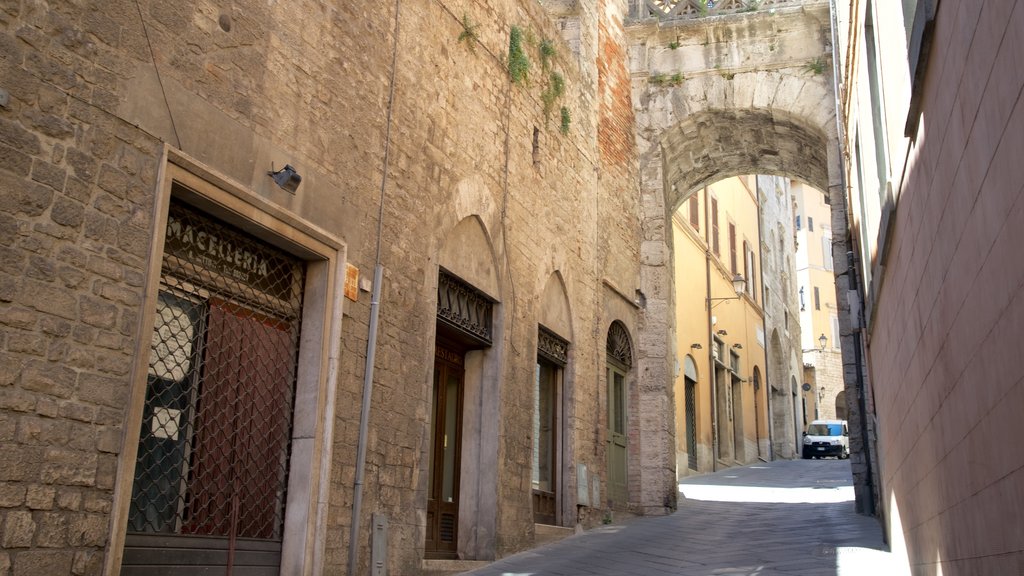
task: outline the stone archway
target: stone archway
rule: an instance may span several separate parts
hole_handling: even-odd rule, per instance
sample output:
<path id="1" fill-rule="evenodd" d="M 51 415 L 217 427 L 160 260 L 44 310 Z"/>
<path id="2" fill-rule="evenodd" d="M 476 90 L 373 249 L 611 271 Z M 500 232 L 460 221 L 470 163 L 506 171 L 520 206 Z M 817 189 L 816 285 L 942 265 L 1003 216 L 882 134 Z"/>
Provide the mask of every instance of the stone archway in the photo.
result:
<path id="1" fill-rule="evenodd" d="M 666 349 L 656 343 L 674 341 L 674 315 L 661 313 L 670 310 L 675 300 L 671 253 L 671 214 L 697 189 L 727 177 L 749 174 L 779 175 L 801 180 L 827 193 L 833 207 L 834 254 L 845 255 L 846 224 L 832 76 L 828 4 L 817 2 L 783 10 L 671 21 L 637 20 L 627 27 L 640 160 L 644 242 L 641 249 L 641 290 L 648 299 L 638 338 L 640 358 L 655 368 L 673 364 Z M 837 292 L 846 291 L 845 268 L 836 257 Z M 840 297 L 840 322 L 848 321 L 848 306 Z M 788 378 L 777 384 L 788 389 Z"/>

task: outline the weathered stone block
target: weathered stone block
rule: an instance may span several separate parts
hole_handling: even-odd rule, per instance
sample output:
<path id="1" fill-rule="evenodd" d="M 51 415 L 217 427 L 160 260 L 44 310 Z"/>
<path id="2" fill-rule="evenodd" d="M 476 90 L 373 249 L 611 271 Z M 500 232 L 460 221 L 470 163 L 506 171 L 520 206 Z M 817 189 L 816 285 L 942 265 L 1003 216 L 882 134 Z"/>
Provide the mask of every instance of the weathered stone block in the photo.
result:
<path id="1" fill-rule="evenodd" d="M 95 420 L 97 415 L 98 409 L 94 406 L 73 401 L 59 403 L 59 414 L 63 417 L 84 422 L 91 422 Z"/>
<path id="2" fill-rule="evenodd" d="M 90 491 L 85 494 L 82 509 L 88 512 L 105 513 L 109 513 L 112 507 L 111 499 L 108 493 L 96 491 Z"/>
<path id="3" fill-rule="evenodd" d="M 138 305 L 141 299 L 139 291 L 135 289 L 127 288 L 117 284 L 109 283 L 102 283 L 99 293 L 102 297 L 110 301 L 134 307 Z"/>
<path id="4" fill-rule="evenodd" d="M 7 388 L 0 396 L 0 409 L 4 409 L 21 412 L 26 412 L 33 411 L 37 403 L 37 394 L 16 388 Z"/>
<path id="5" fill-rule="evenodd" d="M 25 499 L 25 505 L 31 509 L 36 510 L 51 510 L 53 507 L 56 489 L 48 486 L 32 485 L 27 488 Z"/>
<path id="6" fill-rule="evenodd" d="M 29 155 L 35 155 L 41 152 L 40 140 L 38 136 L 25 128 L 18 123 L 7 119 L 0 119 L 0 142 Z"/>
<path id="7" fill-rule="evenodd" d="M 116 408 L 124 407 L 127 397 L 128 387 L 122 379 L 87 373 L 79 375 L 78 384 L 78 398 L 85 401 Z"/>
<path id="8" fill-rule="evenodd" d="M 76 299 L 73 295 L 54 286 L 31 280 L 27 280 L 23 283 L 20 295 L 20 301 L 26 305 L 40 311 L 45 312 L 63 318 L 72 320 L 76 319 Z"/>
<path id="9" fill-rule="evenodd" d="M 15 353 L 29 354 L 39 356 L 45 351 L 46 343 L 45 337 L 38 334 L 19 332 L 8 334 L 7 341 L 7 348 L 10 352 Z"/>
<path id="10" fill-rule="evenodd" d="M 62 225 L 76 228 L 82 226 L 84 219 L 85 207 L 76 201 L 65 197 L 60 197 L 54 202 L 54 206 L 51 210 L 51 219 L 56 223 Z"/>
<path id="11" fill-rule="evenodd" d="M 21 386 L 26 390 L 36 391 L 60 398 L 70 398 L 74 390 L 76 375 L 74 370 L 61 365 L 40 360 L 34 360 L 27 363 L 21 378 Z"/>
<path id="12" fill-rule="evenodd" d="M 58 550 L 31 550 L 17 553 L 14 557 L 14 576 L 53 576 L 59 574 L 67 574 L 71 572 L 74 553 L 70 551 Z"/>
<path id="13" fill-rule="evenodd" d="M 100 552 L 94 551 L 76 551 L 71 573 L 80 576 L 98 576 L 102 574 L 103 562 L 103 556 Z"/>
<path id="14" fill-rule="evenodd" d="M 39 327 L 42 332 L 49 335 L 61 338 L 67 337 L 71 332 L 71 324 L 65 320 L 48 316 L 40 319 L 39 322 Z"/>
<path id="15" fill-rule="evenodd" d="M 11 508 L 21 506 L 25 501 L 25 495 L 27 490 L 26 485 L 7 482 L 0 482 L 0 508 Z"/>
<path id="16" fill-rule="evenodd" d="M 115 455 L 107 454 L 99 454 L 95 478 L 95 487 L 106 490 L 113 489 L 116 480 L 117 464 L 117 459 Z"/>
<path id="17" fill-rule="evenodd" d="M 36 407 L 36 414 L 49 418 L 57 418 L 59 415 L 59 404 L 57 400 L 47 397 L 40 397 L 37 402 Z"/>
<path id="18" fill-rule="evenodd" d="M 55 501 L 57 509 L 76 511 L 80 509 L 82 501 L 82 495 L 80 490 L 69 488 L 61 488 L 57 490 Z"/>
<path id="19" fill-rule="evenodd" d="M 62 445 L 67 442 L 69 426 L 66 421 L 29 415 L 25 415 L 20 418 L 18 425 L 17 441 L 25 445 L 37 445 L 41 446 L 52 445 Z"/>
<path id="20" fill-rule="evenodd" d="M 47 548 L 60 548 L 68 545 L 68 516 L 64 513 L 56 513 L 47 512 L 37 515 L 37 525 L 35 542 L 37 546 Z"/>
<path id="21" fill-rule="evenodd" d="M 28 277 L 38 280 L 49 282 L 53 281 L 56 276 L 56 266 L 53 260 L 36 255 L 31 255 L 28 260 L 28 266 L 25 273 Z"/>
<path id="22" fill-rule="evenodd" d="M 84 486 L 90 486 L 94 485 L 97 467 L 97 454 L 58 448 L 49 448 L 44 451 L 44 459 L 41 470 L 40 479 L 45 483 Z"/>
<path id="23" fill-rule="evenodd" d="M 11 328 L 21 328 L 19 329 L 31 328 L 36 324 L 36 320 L 39 316 L 28 308 L 17 306 L 6 306 L 0 309 L 0 323 Z M 3 365 L 2 357 L 0 357 L 0 366 Z"/>
<path id="24" fill-rule="evenodd" d="M 68 524 L 68 540 L 70 545 L 75 546 L 94 546 L 101 547 L 105 545 L 107 540 L 107 518 L 105 515 L 93 514 L 78 514 L 70 517 Z"/>
<path id="25" fill-rule="evenodd" d="M 12 511 L 7 514 L 2 537 L 0 537 L 0 543 L 5 548 L 26 548 L 31 546 L 33 541 L 37 526 L 34 520 L 31 512 L 23 511 Z"/>
<path id="26" fill-rule="evenodd" d="M 0 211 L 15 214 L 22 214 L 33 217 L 43 214 L 53 201 L 54 191 L 47 186 L 22 180 L 12 182 L 10 177 L 0 176 Z"/>
<path id="27" fill-rule="evenodd" d="M 117 319 L 118 310 L 116 306 L 108 301 L 90 296 L 81 296 L 78 301 L 79 307 L 79 317 L 81 321 L 91 326 L 104 329 L 109 329 L 114 327 Z"/>
<path id="28" fill-rule="evenodd" d="M 23 176 L 27 177 L 29 175 L 32 163 L 32 157 L 18 150 L 4 145 L 0 145 L 0 168 L 10 173 L 15 176 Z"/>
<path id="29" fill-rule="evenodd" d="M 97 170 L 97 161 L 91 155 L 76 148 L 72 148 L 67 151 L 66 158 L 67 162 L 72 169 L 75 176 L 87 182 L 91 182 L 95 179 Z"/>

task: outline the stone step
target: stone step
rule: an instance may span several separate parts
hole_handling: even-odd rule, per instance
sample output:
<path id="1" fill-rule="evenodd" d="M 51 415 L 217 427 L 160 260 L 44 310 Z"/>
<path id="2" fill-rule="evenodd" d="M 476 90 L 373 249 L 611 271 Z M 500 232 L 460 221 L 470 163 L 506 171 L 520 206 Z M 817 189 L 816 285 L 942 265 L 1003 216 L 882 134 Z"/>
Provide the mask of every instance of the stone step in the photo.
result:
<path id="1" fill-rule="evenodd" d="M 535 524 L 535 539 L 534 546 L 537 547 L 558 541 L 574 534 L 575 530 L 572 528 L 540 524 Z"/>
<path id="2" fill-rule="evenodd" d="M 424 559 L 421 565 L 421 574 L 424 576 L 453 576 L 479 568 L 486 566 L 491 563 L 487 561 L 455 560 L 428 560 Z"/>

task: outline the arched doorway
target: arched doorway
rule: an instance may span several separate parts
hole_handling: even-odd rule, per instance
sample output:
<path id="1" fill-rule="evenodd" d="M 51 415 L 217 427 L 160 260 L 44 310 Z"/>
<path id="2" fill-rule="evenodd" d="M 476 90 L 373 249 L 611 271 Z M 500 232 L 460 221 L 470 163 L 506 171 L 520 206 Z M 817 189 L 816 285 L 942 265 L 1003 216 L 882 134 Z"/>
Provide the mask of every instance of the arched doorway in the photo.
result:
<path id="1" fill-rule="evenodd" d="M 846 393 L 845 390 L 840 392 L 836 395 L 835 402 L 835 408 L 836 418 L 840 420 L 847 420 L 848 411 L 846 399 Z"/>
<path id="2" fill-rule="evenodd" d="M 685 430 L 688 464 L 690 470 L 698 471 L 697 436 L 697 391 L 698 373 L 695 360 L 688 354 L 684 359 L 684 382 Z"/>
<path id="3" fill-rule="evenodd" d="M 620 321 L 614 321 L 610 327 L 607 336 L 606 347 L 607 399 L 607 433 L 608 499 L 620 508 L 628 503 L 629 451 L 628 437 L 630 424 L 628 414 L 630 393 L 628 379 L 633 362 L 633 354 L 631 340 L 625 327 Z"/>

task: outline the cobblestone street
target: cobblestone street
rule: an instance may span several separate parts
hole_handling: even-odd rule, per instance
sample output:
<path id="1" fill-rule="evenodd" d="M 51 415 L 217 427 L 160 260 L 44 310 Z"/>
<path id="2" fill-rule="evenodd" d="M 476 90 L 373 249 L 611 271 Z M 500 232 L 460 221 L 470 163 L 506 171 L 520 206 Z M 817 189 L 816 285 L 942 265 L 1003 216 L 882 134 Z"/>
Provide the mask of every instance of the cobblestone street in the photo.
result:
<path id="1" fill-rule="evenodd" d="M 679 510 L 674 515 L 656 518 L 640 518 L 621 525 L 608 525 L 495 563 L 468 573 L 477 576 L 623 576 L 627 575 L 730 576 L 767 576 L 902 575 L 908 571 L 886 548 L 878 521 L 855 514 L 849 462 L 834 460 L 797 460 L 763 463 L 688 479 L 682 483 Z"/>

